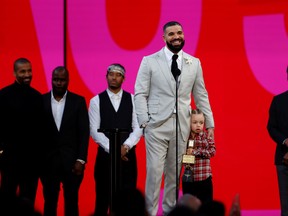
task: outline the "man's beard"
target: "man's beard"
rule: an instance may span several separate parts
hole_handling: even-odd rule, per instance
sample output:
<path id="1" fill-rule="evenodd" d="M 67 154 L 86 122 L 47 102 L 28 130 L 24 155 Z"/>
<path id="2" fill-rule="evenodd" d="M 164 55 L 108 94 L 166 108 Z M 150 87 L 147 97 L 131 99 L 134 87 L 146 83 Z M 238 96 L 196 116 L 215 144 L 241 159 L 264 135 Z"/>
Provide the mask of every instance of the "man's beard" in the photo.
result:
<path id="1" fill-rule="evenodd" d="M 54 89 L 53 87 L 53 93 L 55 96 L 62 97 L 64 96 L 67 90 L 67 89 L 60 88 L 60 89 L 55 87 Z"/>
<path id="2" fill-rule="evenodd" d="M 113 90 L 117 90 L 118 89 L 122 87 L 117 85 L 116 86 L 114 85 L 109 85 L 109 88 Z"/>
<path id="3" fill-rule="evenodd" d="M 185 44 L 185 40 L 184 39 L 180 45 L 175 47 L 176 46 L 174 46 L 168 42 L 166 40 L 166 44 L 169 49 L 170 50 L 174 53 L 178 53 L 183 48 Z"/>

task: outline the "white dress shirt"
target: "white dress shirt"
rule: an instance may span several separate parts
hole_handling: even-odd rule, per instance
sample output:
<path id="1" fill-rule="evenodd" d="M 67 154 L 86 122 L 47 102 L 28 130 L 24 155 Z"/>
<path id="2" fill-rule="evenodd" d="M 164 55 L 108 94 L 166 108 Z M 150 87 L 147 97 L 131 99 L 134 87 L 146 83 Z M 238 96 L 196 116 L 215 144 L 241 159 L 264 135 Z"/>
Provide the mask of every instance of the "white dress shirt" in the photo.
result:
<path id="1" fill-rule="evenodd" d="M 64 109 L 66 101 L 67 90 L 63 97 L 60 101 L 58 101 L 54 98 L 53 91 L 51 91 L 51 103 L 52 111 L 55 123 L 58 129 L 59 132 L 62 120 Z"/>
<path id="2" fill-rule="evenodd" d="M 109 153 L 109 140 L 105 135 L 104 133 L 96 131 L 100 128 L 101 116 L 100 118 L 99 99 L 99 95 L 94 96 L 90 101 L 89 110 L 90 130 L 90 134 L 94 141 L 100 145 L 105 151 Z M 142 130 L 139 126 L 136 115 L 135 110 L 134 101 L 134 97 L 131 93 L 131 98 L 133 107 L 132 120 L 132 128 L 133 130 L 123 144 L 124 144 L 128 145 L 130 149 L 138 143 L 142 135 Z M 122 88 L 117 94 L 115 94 L 108 89 L 106 90 L 114 108 L 117 113 L 120 104 L 123 92 Z"/>
<path id="3" fill-rule="evenodd" d="M 170 51 L 167 47 L 167 46 L 164 47 L 164 51 L 166 58 L 166 59 L 170 68 L 170 72 L 171 72 L 172 58 L 172 57 L 174 54 L 174 53 Z M 177 61 L 178 68 L 181 70 L 182 70 L 182 65 L 183 51 L 181 50 L 177 53 L 178 57 L 176 61 Z"/>
<path id="4" fill-rule="evenodd" d="M 174 53 L 170 51 L 167 47 L 167 46 L 164 47 L 164 51 L 166 58 L 166 59 L 170 68 L 170 72 L 171 72 L 172 58 L 174 54 Z M 177 59 L 176 62 L 177 60 L 178 69 L 182 70 L 180 69 L 182 69 L 182 65 L 183 51 L 181 50 L 177 53 L 178 57 Z M 176 113 L 176 106 L 173 111 L 173 113 Z"/>

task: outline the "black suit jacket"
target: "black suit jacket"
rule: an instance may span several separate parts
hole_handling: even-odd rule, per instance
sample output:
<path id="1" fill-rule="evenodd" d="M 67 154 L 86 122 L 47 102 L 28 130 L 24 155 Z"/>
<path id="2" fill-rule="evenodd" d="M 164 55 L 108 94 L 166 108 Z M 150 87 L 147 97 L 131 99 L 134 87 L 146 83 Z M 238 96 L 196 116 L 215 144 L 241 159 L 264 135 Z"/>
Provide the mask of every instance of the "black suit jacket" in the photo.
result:
<path id="1" fill-rule="evenodd" d="M 66 97 L 66 101 L 64 109 L 63 114 L 60 130 L 58 131 L 52 112 L 51 101 L 51 92 L 47 93 L 43 95 L 46 121 L 46 133 L 47 137 L 46 142 L 45 161 L 46 167 L 50 170 L 57 170 L 61 172 L 71 172 L 72 169 L 77 159 L 83 160 L 87 162 L 87 157 L 89 138 L 90 133 L 89 128 L 89 122 L 87 106 L 84 97 L 75 94 L 68 91 Z"/>
<path id="2" fill-rule="evenodd" d="M 267 128 L 269 133 L 271 137 L 276 143 L 275 162 L 276 165 L 280 165 L 284 163 L 282 163 L 283 157 L 286 153 L 288 149 L 285 144 L 283 146 L 283 142 L 287 137 L 288 139 L 288 91 L 285 92 L 274 97 L 271 104 L 269 112 L 269 118 Z"/>

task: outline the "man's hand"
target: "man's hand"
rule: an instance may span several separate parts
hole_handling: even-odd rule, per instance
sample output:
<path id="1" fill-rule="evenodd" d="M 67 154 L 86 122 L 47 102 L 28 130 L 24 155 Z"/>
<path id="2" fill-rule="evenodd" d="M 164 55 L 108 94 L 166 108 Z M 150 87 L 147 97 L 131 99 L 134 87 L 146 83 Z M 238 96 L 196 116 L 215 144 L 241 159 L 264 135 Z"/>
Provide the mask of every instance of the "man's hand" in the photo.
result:
<path id="1" fill-rule="evenodd" d="M 208 138 L 210 138 L 214 140 L 214 128 L 209 128 L 207 129 L 208 133 Z"/>
<path id="2" fill-rule="evenodd" d="M 129 151 L 129 147 L 125 144 L 124 143 L 121 147 L 121 156 L 122 160 L 127 161 L 128 161 L 128 160 L 127 156 L 126 156 Z"/>
<path id="3" fill-rule="evenodd" d="M 283 160 L 283 164 L 287 166 L 288 164 L 288 152 L 284 155 Z"/>
<path id="4" fill-rule="evenodd" d="M 288 138 L 286 139 L 285 140 L 284 144 L 288 147 Z"/>
<path id="5" fill-rule="evenodd" d="M 84 171 L 85 164 L 83 164 L 79 161 L 76 161 L 74 165 L 74 167 L 72 171 L 75 175 L 82 175 Z"/>

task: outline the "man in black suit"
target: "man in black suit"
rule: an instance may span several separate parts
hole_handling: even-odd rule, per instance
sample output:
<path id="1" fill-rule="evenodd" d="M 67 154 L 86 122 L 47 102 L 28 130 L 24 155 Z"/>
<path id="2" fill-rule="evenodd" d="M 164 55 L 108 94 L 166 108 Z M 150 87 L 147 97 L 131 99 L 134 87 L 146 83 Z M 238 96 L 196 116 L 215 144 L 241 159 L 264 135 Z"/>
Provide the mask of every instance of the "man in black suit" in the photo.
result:
<path id="1" fill-rule="evenodd" d="M 1 192 L 6 199 L 12 199 L 16 198 L 17 189 L 19 186 L 19 193 L 20 199 L 25 199 L 33 206 L 34 206 L 39 176 L 39 169 L 41 154 L 41 148 L 43 144 L 42 140 L 43 138 L 41 134 L 43 130 L 42 126 L 43 110 L 42 96 L 39 92 L 30 86 L 32 78 L 32 67 L 30 61 L 25 58 L 19 58 L 14 63 L 14 71 L 15 81 L 14 83 L 3 88 L 0 92 L 0 141 L 3 152 L 1 156 L 2 167 L 1 174 Z"/>
<path id="2" fill-rule="evenodd" d="M 65 216 L 74 216 L 79 215 L 78 200 L 78 192 L 83 178 L 85 165 L 87 162 L 87 155 L 89 139 L 89 121 L 86 103 L 84 97 L 80 96 L 68 91 L 69 75 L 68 71 L 65 67 L 59 66 L 54 69 L 52 75 L 52 91 L 43 95 L 46 121 L 47 129 L 46 128 L 47 135 L 45 139 L 47 139 L 47 144 L 45 152 L 45 171 L 41 179 L 43 184 L 44 204 L 44 216 L 53 216 L 57 215 L 57 206 L 61 182 L 63 187 Z"/>
<path id="3" fill-rule="evenodd" d="M 271 137 L 276 143 L 275 162 L 277 173 L 280 198 L 281 208 L 281 216 L 288 216 L 288 91 L 275 96 L 272 101 L 269 112 L 269 118 L 267 128 L 269 133 Z M 288 67 L 287 72 L 288 74 Z"/>

